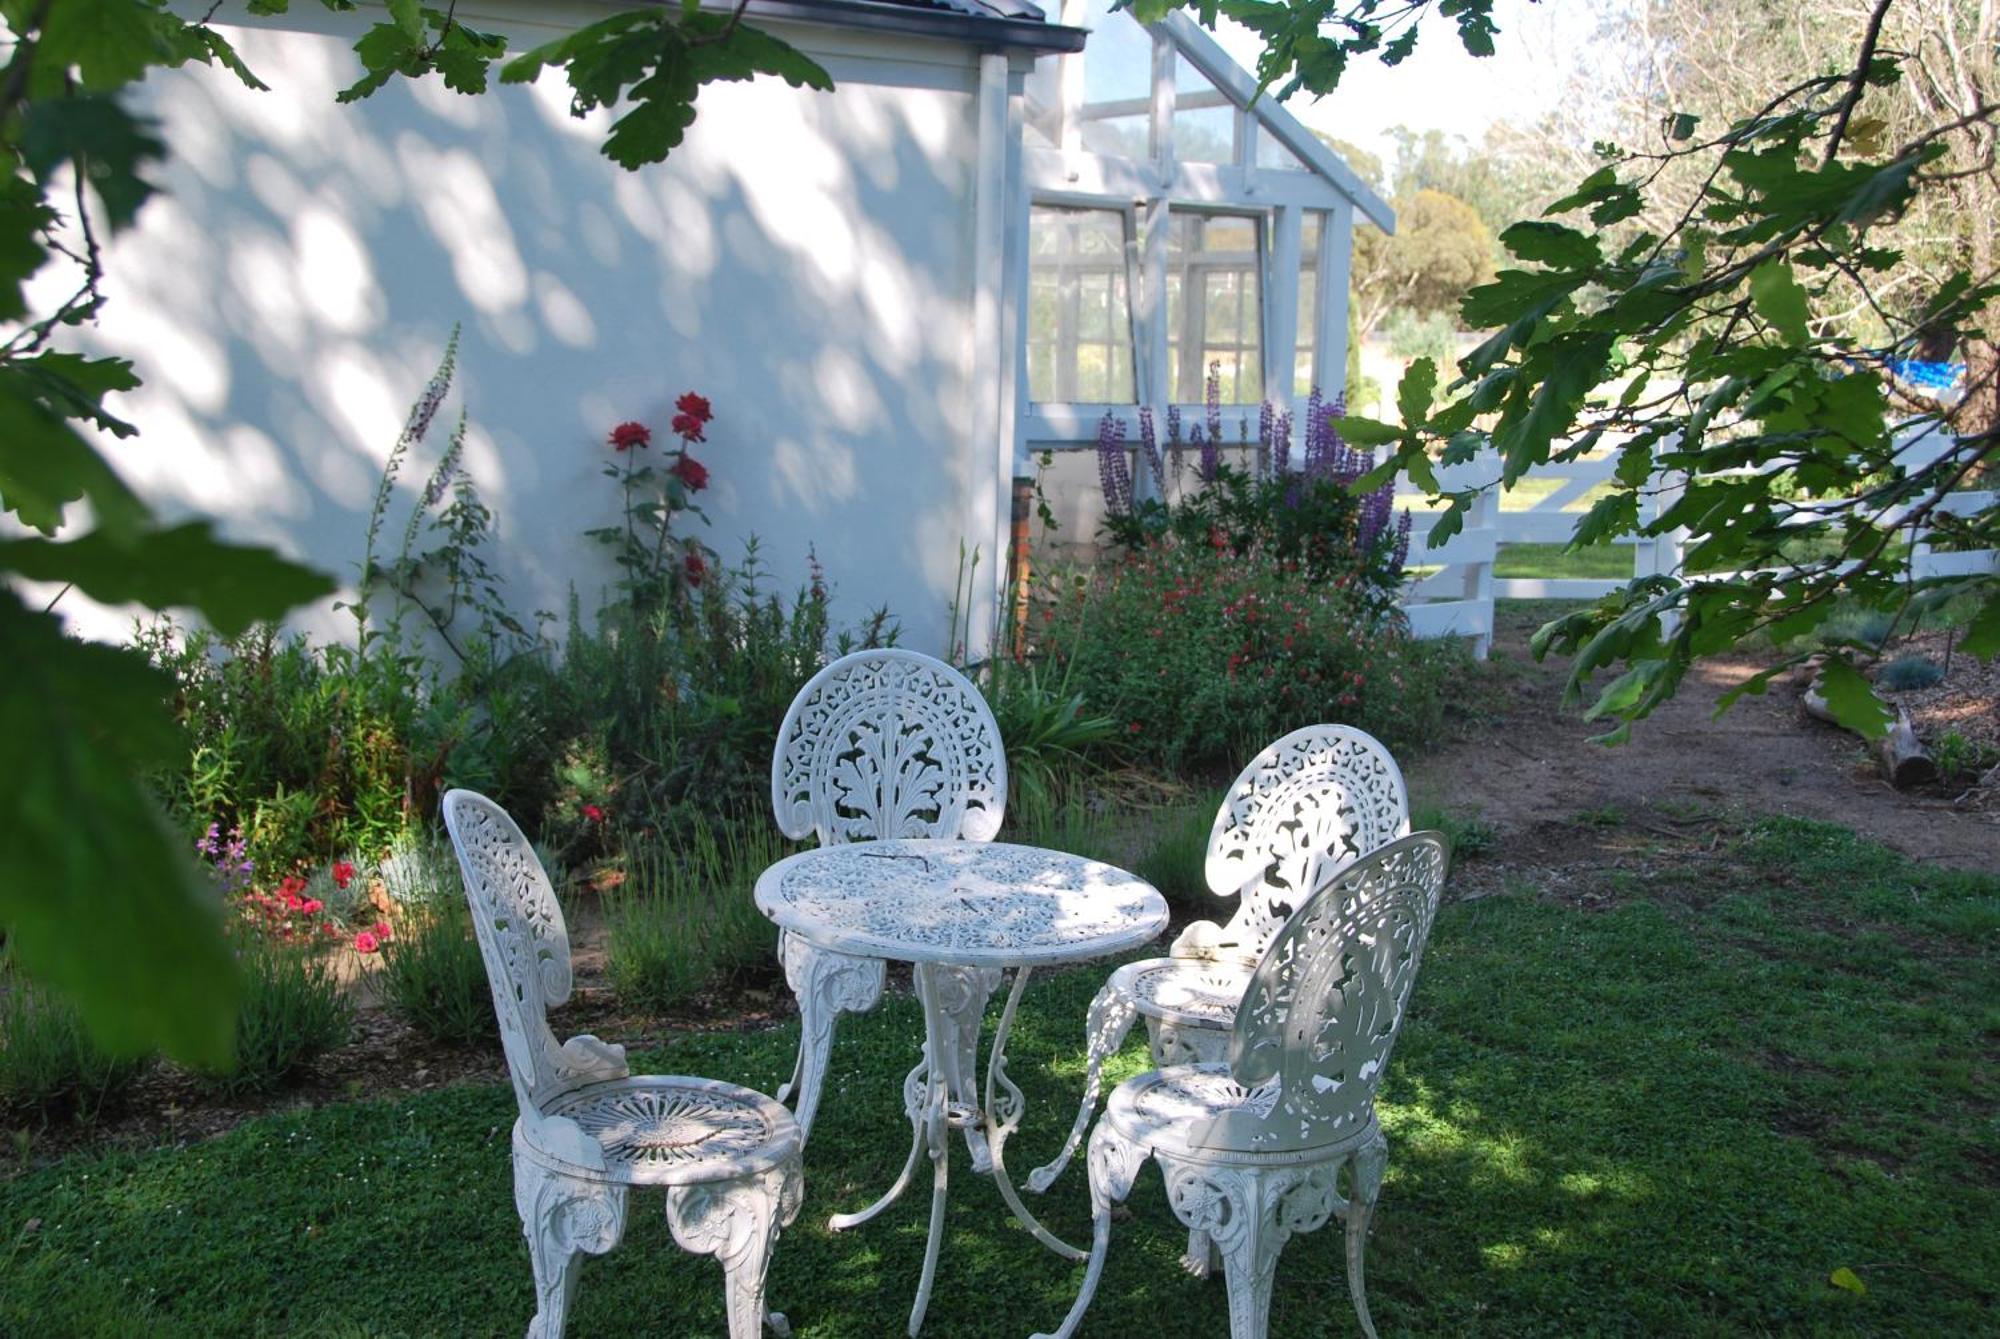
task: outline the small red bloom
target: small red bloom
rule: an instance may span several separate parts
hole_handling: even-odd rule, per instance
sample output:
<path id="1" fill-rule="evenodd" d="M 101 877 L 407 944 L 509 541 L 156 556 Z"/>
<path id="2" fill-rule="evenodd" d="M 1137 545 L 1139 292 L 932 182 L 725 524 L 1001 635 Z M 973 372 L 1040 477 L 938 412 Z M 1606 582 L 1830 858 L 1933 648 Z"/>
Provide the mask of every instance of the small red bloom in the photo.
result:
<path id="1" fill-rule="evenodd" d="M 305 899 L 300 909 L 306 915 L 316 915 L 324 908 L 322 900 L 314 898 Z"/>
<path id="2" fill-rule="evenodd" d="M 635 421 L 629 421 L 617 425 L 609 435 L 609 444 L 616 450 L 621 452 L 636 447 L 643 447 L 650 444 L 650 429 L 643 424 Z"/>
<path id="3" fill-rule="evenodd" d="M 681 413 L 689 416 L 703 424 L 711 420 L 713 416 L 710 402 L 704 397 L 693 392 L 688 392 L 679 397 L 675 403 L 675 408 Z"/>
<path id="4" fill-rule="evenodd" d="M 583 817 L 587 820 L 594 823 L 603 823 L 606 819 L 606 811 L 596 804 L 586 803 L 581 806 L 580 811 Z"/>
<path id="5" fill-rule="evenodd" d="M 380 948 L 380 941 L 374 933 L 365 930 L 356 934 L 353 941 L 353 946 L 357 952 L 364 954 L 372 954 Z"/>
<path id="6" fill-rule="evenodd" d="M 671 423 L 672 431 L 687 442 L 697 442 L 704 441 L 703 426 L 704 420 L 686 412 L 675 415 Z"/>
<path id="7" fill-rule="evenodd" d="M 685 557 L 684 564 L 688 584 L 697 587 L 701 585 L 707 571 L 707 564 L 700 550 L 691 548 Z"/>
<path id="8" fill-rule="evenodd" d="M 332 867 L 332 874 L 336 887 L 343 890 L 347 888 L 354 877 L 356 872 L 355 867 L 350 861 L 336 861 Z"/>
<path id="9" fill-rule="evenodd" d="M 386 942 L 393 938 L 393 932 L 391 924 L 386 921 L 378 921 L 373 928 L 373 933 L 379 941 Z"/>
<path id="10" fill-rule="evenodd" d="M 709 479 L 709 473 L 705 466 L 684 452 L 675 462 L 670 471 L 690 492 L 699 492 L 707 486 Z"/>

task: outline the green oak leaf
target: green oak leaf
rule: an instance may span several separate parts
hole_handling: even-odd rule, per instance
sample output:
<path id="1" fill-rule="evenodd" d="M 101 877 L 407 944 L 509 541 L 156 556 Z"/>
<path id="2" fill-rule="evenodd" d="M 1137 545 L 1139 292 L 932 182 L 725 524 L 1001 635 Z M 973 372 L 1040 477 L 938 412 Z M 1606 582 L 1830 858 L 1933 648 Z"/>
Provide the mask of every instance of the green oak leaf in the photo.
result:
<path id="1" fill-rule="evenodd" d="M 1797 283 L 1790 264 L 1776 259 L 1764 263 L 1750 273 L 1749 282 L 1752 303 L 1759 314 L 1776 328 L 1787 344 L 1797 347 L 1809 342 L 1809 311 L 1805 292 Z"/>
<path id="2" fill-rule="evenodd" d="M 75 1005 L 96 1042 L 116 1054 L 140 1054 L 157 1048 L 183 1063 L 225 1065 L 233 1049 L 236 970 L 223 936 L 219 900 L 203 884 L 192 855 L 171 830 L 142 777 L 172 763 L 183 744 L 167 704 L 174 683 L 135 651 L 67 638 L 55 616 L 31 611 L 11 592 L 0 591 L 0 696 L 0 802 L 8 816 L 8 839 L 0 844 L 0 917 L 12 958 L 27 973 L 60 989 Z"/>
<path id="3" fill-rule="evenodd" d="M 1843 658 L 1830 657 L 1819 672 L 1818 681 L 1829 710 L 1838 723 L 1871 739 L 1879 738 L 1887 732 L 1894 718 L 1892 712 L 1874 693 L 1868 681 Z"/>
<path id="4" fill-rule="evenodd" d="M 91 597 L 105 603 L 137 602 L 155 610 L 183 606 L 196 609 L 225 636 L 234 636 L 256 621 L 277 618 L 293 607 L 334 592 L 333 580 L 261 547 L 223 543 L 213 536 L 211 522 L 197 521 L 117 540 L 98 530 L 62 543 L 34 537 L 0 541 L 0 570 L 9 570 L 30 580 L 71 583 Z"/>

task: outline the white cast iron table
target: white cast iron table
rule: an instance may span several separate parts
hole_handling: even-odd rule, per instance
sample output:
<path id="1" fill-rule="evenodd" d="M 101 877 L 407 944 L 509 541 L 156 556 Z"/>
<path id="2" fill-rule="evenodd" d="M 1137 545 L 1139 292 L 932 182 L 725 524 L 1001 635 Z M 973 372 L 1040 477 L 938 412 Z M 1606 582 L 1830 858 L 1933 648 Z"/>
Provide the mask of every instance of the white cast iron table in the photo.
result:
<path id="1" fill-rule="evenodd" d="M 1005 843 L 923 839 L 850 843 L 807 850 L 770 866 L 755 884 L 755 905 L 780 927 L 819 949 L 858 959 L 910 961 L 925 1017 L 924 1057 L 904 1081 L 905 1108 L 913 1130 L 911 1151 L 899 1178 L 877 1202 L 858 1212 L 833 1216 L 829 1225 L 836 1231 L 869 1221 L 907 1188 L 920 1156 L 927 1153 L 934 1169 L 934 1189 L 925 1258 L 907 1332 L 918 1334 L 932 1289 L 944 1222 L 951 1128 L 965 1129 L 975 1171 L 991 1171 L 1008 1207 L 1045 1246 L 1073 1260 L 1086 1255 L 1056 1238 L 1023 1205 L 1004 1168 L 1004 1143 L 1020 1123 L 1024 1102 L 1005 1070 L 1005 1040 L 1033 967 L 1086 961 L 1136 948 L 1156 938 L 1167 925 L 1168 909 L 1159 892 L 1126 871 L 1065 853 Z M 979 1016 L 966 1017 L 968 1000 L 982 1004 L 1001 973 L 1016 973 L 988 1057 L 983 1108 L 972 1100 Z M 835 1003 L 808 994 L 798 1000 L 805 1028 L 831 1028 Z M 824 1072 L 805 1076 L 817 1090 Z"/>

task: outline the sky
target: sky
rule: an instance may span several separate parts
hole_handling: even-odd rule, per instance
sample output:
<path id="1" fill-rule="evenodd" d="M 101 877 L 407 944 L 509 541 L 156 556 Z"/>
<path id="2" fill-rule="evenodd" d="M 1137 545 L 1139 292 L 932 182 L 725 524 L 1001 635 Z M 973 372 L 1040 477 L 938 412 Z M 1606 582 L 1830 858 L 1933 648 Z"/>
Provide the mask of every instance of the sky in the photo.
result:
<path id="1" fill-rule="evenodd" d="M 1306 126 L 1332 133 L 1387 160 L 1394 158 L 1385 132 L 1399 124 L 1420 132 L 1434 128 L 1478 145 L 1489 126 L 1500 120 L 1532 121 L 1565 92 L 1567 62 L 1580 54 L 1605 0 L 1496 0 L 1493 17 L 1500 30 L 1493 57 L 1477 58 L 1466 54 L 1452 21 L 1427 14 L 1414 55 L 1397 67 L 1386 67 L 1373 55 L 1354 58 L 1336 92 L 1316 101 L 1301 93 L 1285 104 Z M 1254 70 L 1261 43 L 1253 33 L 1225 19 L 1215 37 L 1244 68 Z"/>

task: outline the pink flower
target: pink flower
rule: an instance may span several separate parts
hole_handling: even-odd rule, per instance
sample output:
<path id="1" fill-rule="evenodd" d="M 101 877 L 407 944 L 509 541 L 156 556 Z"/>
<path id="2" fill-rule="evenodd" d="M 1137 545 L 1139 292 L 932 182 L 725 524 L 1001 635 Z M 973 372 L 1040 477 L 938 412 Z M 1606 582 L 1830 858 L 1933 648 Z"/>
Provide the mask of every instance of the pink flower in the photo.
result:
<path id="1" fill-rule="evenodd" d="M 332 867 L 332 876 L 337 887 L 343 890 L 347 888 L 354 877 L 356 872 L 355 867 L 350 861 L 336 861 Z"/>
<path id="2" fill-rule="evenodd" d="M 629 421 L 617 425 L 609 435 L 609 444 L 616 450 L 622 452 L 635 447 L 643 447 L 650 444 L 650 429 L 643 424 L 635 421 Z"/>
<path id="3" fill-rule="evenodd" d="M 580 812 L 585 819 L 593 823 L 602 823 L 606 821 L 606 810 L 595 804 L 587 803 L 580 806 Z"/>
<path id="4" fill-rule="evenodd" d="M 684 452 L 676 461 L 670 471 L 691 492 L 698 492 L 703 490 L 709 482 L 709 473 L 705 466 Z"/>
<path id="5" fill-rule="evenodd" d="M 380 948 L 380 941 L 374 933 L 364 930 L 355 935 L 353 945 L 356 951 L 363 954 L 373 954 Z"/>
<path id="6" fill-rule="evenodd" d="M 373 934 L 379 941 L 386 942 L 394 938 L 391 924 L 386 921 L 378 921 L 373 928 Z"/>
<path id="7" fill-rule="evenodd" d="M 323 908 L 322 900 L 314 898 L 304 899 L 302 906 L 298 909 L 307 915 L 317 915 Z"/>

